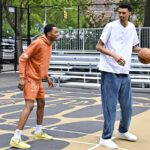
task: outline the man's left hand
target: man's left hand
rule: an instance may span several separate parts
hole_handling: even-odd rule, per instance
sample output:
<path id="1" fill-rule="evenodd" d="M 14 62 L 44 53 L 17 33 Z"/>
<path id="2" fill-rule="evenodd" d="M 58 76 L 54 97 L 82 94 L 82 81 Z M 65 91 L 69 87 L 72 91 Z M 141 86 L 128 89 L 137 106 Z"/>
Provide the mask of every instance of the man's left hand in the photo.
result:
<path id="1" fill-rule="evenodd" d="M 50 88 L 54 87 L 54 82 L 48 77 L 47 76 L 48 87 Z"/>

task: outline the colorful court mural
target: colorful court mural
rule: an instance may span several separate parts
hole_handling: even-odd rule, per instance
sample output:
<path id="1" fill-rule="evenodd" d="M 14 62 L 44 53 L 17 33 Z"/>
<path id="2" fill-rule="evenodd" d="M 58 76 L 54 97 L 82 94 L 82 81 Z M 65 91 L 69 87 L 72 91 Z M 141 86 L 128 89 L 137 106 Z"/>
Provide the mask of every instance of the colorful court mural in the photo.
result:
<path id="1" fill-rule="evenodd" d="M 46 132 L 54 137 L 54 140 L 48 141 L 40 140 L 36 142 L 33 138 L 33 133 L 36 122 L 36 105 L 29 119 L 23 132 L 23 139 L 28 142 L 32 146 L 31 150 L 105 150 L 106 148 L 99 146 L 99 138 L 102 131 L 103 121 L 103 117 L 102 113 L 100 95 L 99 90 L 89 89 L 68 88 L 56 87 L 52 89 L 46 88 L 46 104 L 44 122 L 45 133 Z M 115 142 L 120 146 L 119 150 L 150 150 L 150 134 L 149 130 L 150 124 L 150 95 L 147 93 L 141 92 L 143 93 L 133 92 L 133 116 L 131 124 L 130 131 L 137 135 L 139 138 L 137 142 L 130 142 L 117 139 L 117 129 L 120 117 L 120 109 L 118 104 L 117 108 L 117 112 L 115 128 L 114 133 L 114 138 Z M 14 88 L 8 87 L 4 89 L 0 88 L 0 150 L 11 150 L 16 149 L 9 146 L 9 141 L 13 134 L 16 128 L 18 119 L 21 111 L 22 111 L 24 102 L 22 92 Z"/>

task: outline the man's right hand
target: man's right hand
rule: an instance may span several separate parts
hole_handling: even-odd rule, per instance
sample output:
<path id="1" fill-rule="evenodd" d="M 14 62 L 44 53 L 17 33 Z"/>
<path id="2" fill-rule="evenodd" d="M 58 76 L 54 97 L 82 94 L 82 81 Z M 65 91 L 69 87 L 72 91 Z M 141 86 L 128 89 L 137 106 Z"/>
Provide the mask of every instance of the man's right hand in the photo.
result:
<path id="1" fill-rule="evenodd" d="M 20 77 L 19 79 L 18 88 L 22 91 L 23 91 L 25 82 L 25 78 L 24 77 Z"/>
<path id="2" fill-rule="evenodd" d="M 118 64 L 124 66 L 126 62 L 125 61 L 122 57 L 118 55 L 114 55 L 114 58 Z"/>

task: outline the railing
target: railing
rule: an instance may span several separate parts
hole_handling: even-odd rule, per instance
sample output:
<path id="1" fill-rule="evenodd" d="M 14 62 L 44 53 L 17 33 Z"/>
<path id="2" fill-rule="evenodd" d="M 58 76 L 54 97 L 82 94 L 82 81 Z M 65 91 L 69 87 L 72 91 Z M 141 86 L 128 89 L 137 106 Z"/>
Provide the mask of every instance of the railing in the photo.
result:
<path id="1" fill-rule="evenodd" d="M 99 39 L 101 35 L 103 28 L 90 28 L 86 29 L 62 29 L 60 30 L 60 34 L 61 38 L 53 45 L 53 51 L 57 52 L 66 51 L 70 53 L 71 52 L 87 53 L 88 52 L 96 52 L 96 49 L 95 49 L 97 42 Z M 138 33 L 140 43 L 140 47 L 149 47 L 150 49 L 150 27 L 140 27 L 138 28 L 137 29 L 137 35 Z"/>

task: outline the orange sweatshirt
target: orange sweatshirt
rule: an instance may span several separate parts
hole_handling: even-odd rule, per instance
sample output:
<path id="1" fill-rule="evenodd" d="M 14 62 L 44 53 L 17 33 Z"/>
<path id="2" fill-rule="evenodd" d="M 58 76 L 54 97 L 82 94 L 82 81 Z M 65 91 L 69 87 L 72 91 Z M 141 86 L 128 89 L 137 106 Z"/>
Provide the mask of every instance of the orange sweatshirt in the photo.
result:
<path id="1" fill-rule="evenodd" d="M 21 77 L 25 77 L 27 76 L 32 78 L 35 79 L 39 80 L 44 79 L 48 76 L 48 69 L 50 61 L 52 49 L 52 45 L 50 45 L 48 40 L 45 35 L 43 35 L 38 38 L 39 39 L 34 40 L 22 54 L 19 59 L 19 76 Z"/>

